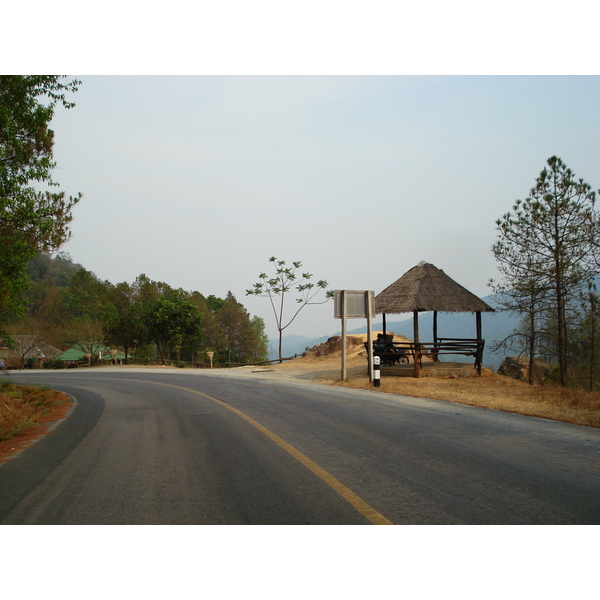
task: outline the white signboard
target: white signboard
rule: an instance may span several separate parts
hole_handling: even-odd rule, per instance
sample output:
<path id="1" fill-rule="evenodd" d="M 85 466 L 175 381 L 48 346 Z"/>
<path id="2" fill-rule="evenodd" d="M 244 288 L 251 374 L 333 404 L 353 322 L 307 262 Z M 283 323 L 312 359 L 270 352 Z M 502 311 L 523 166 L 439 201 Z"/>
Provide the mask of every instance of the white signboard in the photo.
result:
<path id="1" fill-rule="evenodd" d="M 374 307 L 373 291 L 344 290 L 346 299 L 346 318 L 367 318 L 368 316 L 375 317 Z M 334 318 L 342 319 L 342 290 L 336 290 L 334 293 Z M 369 303 L 371 308 L 371 314 L 367 315 Z M 368 300 L 369 295 L 371 299 L 370 304 Z"/>

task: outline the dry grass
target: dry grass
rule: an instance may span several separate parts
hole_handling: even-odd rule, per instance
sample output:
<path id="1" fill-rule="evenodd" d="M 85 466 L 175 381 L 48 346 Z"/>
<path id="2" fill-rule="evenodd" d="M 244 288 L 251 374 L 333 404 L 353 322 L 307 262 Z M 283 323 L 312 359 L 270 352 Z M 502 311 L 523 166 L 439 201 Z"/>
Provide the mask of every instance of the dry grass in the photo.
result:
<path id="1" fill-rule="evenodd" d="M 376 389 L 367 377 L 366 358 L 363 342 L 366 336 L 348 336 L 347 369 L 348 381 L 341 381 L 341 352 L 339 346 L 332 343 L 312 350 L 307 356 L 272 367 L 276 370 L 292 372 L 298 376 L 331 385 L 368 389 L 388 393 L 442 400 L 551 419 L 581 425 L 600 428 L 600 393 L 580 391 L 553 386 L 535 386 L 494 373 L 487 369 L 483 369 L 482 377 L 439 378 L 432 377 L 416 378 L 386 375 L 386 369 L 382 368 L 381 385 Z"/>
<path id="2" fill-rule="evenodd" d="M 68 413 L 72 404 L 70 398 L 64 393 L 41 387 L 22 386 L 5 382 L 0 385 L 0 463 L 11 454 L 27 445 L 45 433 L 49 424 L 62 418 Z"/>
<path id="3" fill-rule="evenodd" d="M 600 428 L 600 393 L 591 393 L 551 386 L 533 386 L 484 370 L 482 377 L 456 378 L 431 378 L 416 379 L 405 377 L 383 376 L 378 390 L 383 392 L 442 400 L 567 422 L 575 424 Z M 323 381 L 332 385 L 369 389 L 375 389 L 366 375 L 360 376 L 353 375 L 348 381 Z"/>

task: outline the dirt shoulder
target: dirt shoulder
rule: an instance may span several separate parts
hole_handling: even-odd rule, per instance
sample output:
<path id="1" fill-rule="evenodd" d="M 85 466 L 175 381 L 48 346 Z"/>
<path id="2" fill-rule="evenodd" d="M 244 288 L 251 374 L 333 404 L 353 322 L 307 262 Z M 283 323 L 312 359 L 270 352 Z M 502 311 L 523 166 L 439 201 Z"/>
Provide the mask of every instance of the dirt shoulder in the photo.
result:
<path id="1" fill-rule="evenodd" d="M 381 371 L 380 387 L 375 388 L 368 378 L 366 354 L 363 343 L 366 336 L 358 336 L 348 336 L 347 363 L 347 381 L 341 381 L 341 350 L 335 340 L 318 346 L 305 356 L 284 363 L 262 368 L 251 369 L 249 373 L 308 380 L 323 384 L 365 389 L 387 393 L 441 400 L 544 418 L 592 427 L 600 428 L 600 393 L 591 393 L 551 386 L 531 386 L 527 383 L 497 374 L 484 368 L 481 377 L 426 377 L 418 379 L 411 377 L 401 377 L 387 374 L 384 366 Z"/>

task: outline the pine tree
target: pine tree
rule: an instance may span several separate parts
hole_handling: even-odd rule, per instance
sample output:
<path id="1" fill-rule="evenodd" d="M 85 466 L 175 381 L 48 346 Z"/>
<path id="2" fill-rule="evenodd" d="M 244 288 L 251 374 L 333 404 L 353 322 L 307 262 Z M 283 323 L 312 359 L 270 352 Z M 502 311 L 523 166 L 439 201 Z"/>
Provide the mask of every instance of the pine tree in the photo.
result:
<path id="1" fill-rule="evenodd" d="M 581 179 L 576 179 L 574 174 L 559 157 L 553 156 L 548 161 L 526 199 L 516 201 L 512 210 L 497 221 L 498 237 L 492 249 L 505 280 L 495 290 L 507 293 L 513 290 L 515 302 L 509 307 L 518 312 L 549 310 L 548 319 L 556 321 L 556 344 L 561 384 L 566 386 L 568 371 L 568 324 L 567 315 L 569 303 L 595 274 L 598 255 L 598 216 L 594 209 L 595 195 L 590 186 Z"/>

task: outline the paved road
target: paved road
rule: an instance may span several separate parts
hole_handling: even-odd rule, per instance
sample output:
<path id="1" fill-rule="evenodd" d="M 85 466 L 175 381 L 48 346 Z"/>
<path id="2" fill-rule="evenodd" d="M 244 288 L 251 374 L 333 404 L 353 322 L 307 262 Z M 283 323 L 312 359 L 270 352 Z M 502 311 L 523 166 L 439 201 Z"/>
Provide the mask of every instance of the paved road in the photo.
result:
<path id="1" fill-rule="evenodd" d="M 600 430 L 454 404 L 273 378 L 237 371 L 232 373 L 111 369 L 13 374 L 13 379 L 23 382 L 44 382 L 73 395 L 78 403 L 73 413 L 50 434 L 0 468 L 0 524 L 474 524 L 600 524 Z"/>

